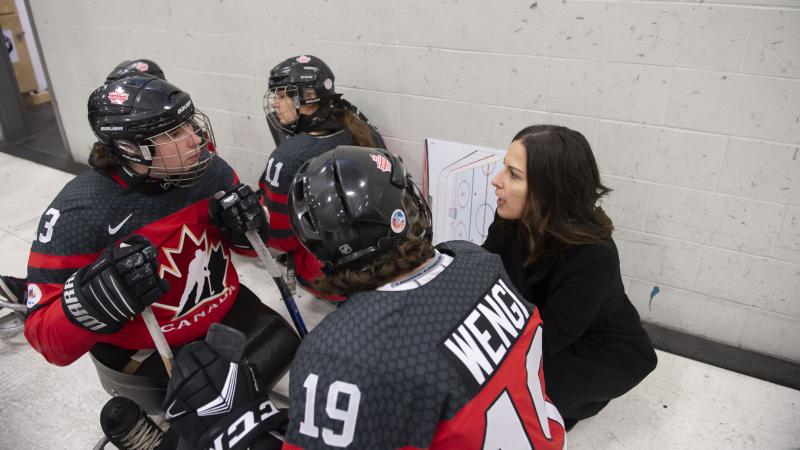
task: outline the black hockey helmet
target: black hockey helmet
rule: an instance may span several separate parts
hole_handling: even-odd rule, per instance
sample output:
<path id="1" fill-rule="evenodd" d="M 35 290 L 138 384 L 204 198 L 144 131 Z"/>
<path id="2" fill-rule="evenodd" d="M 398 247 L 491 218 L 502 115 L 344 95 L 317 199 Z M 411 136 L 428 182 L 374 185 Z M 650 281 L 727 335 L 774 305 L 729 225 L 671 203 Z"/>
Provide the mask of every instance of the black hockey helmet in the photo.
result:
<path id="1" fill-rule="evenodd" d="M 399 158 L 387 150 L 352 146 L 339 146 L 305 163 L 295 175 L 289 195 L 290 224 L 300 240 L 323 264 L 323 271 L 328 274 L 339 267 L 366 268 L 380 256 L 399 245 L 409 237 L 411 226 L 410 215 L 403 203 L 404 192 L 409 195 L 421 215 L 427 219 L 429 225 L 419 237 L 432 239 L 430 209 Z"/>
<path id="2" fill-rule="evenodd" d="M 88 117 L 90 125 L 98 140 L 129 165 L 122 165 L 130 169 L 130 163 L 149 167 L 144 177 L 179 186 L 190 186 L 205 173 L 213 155 L 208 148 L 215 143 L 209 119 L 195 108 L 189 94 L 164 80 L 145 74 L 134 74 L 97 88 L 90 96 L 88 102 Z"/>
<path id="3" fill-rule="evenodd" d="M 127 60 L 122 62 L 118 65 L 108 74 L 105 82 L 110 83 L 133 74 L 145 73 L 156 77 L 165 80 L 164 74 L 161 68 L 154 61 L 147 59 L 136 59 L 134 60 Z"/>
<path id="4" fill-rule="evenodd" d="M 300 105 L 317 104 L 324 106 L 330 105 L 340 96 L 334 92 L 334 74 L 325 62 L 313 55 L 301 55 L 286 59 L 274 67 L 270 72 L 268 83 L 268 89 L 264 96 L 263 107 L 270 125 L 291 133 L 304 130 L 297 130 L 297 121 L 290 124 L 282 124 L 278 118 L 275 106 L 275 100 L 283 95 L 293 99 L 298 118 Z M 308 93 L 313 92 L 313 97 Z"/>

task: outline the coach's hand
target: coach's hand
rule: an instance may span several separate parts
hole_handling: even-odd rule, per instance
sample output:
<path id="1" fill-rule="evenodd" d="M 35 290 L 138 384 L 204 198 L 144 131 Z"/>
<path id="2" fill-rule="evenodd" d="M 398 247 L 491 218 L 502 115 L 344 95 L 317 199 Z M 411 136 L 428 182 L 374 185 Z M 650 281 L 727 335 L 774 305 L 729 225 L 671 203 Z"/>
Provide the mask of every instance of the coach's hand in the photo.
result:
<path id="1" fill-rule="evenodd" d="M 122 328 L 124 324 L 162 296 L 168 288 L 168 284 L 158 276 L 159 264 L 156 258 L 158 252 L 148 239 L 136 234 L 124 239 L 121 243 L 106 250 L 92 263 L 80 269 L 65 282 L 62 298 L 62 304 L 65 315 L 74 323 L 97 333 L 113 333 Z"/>

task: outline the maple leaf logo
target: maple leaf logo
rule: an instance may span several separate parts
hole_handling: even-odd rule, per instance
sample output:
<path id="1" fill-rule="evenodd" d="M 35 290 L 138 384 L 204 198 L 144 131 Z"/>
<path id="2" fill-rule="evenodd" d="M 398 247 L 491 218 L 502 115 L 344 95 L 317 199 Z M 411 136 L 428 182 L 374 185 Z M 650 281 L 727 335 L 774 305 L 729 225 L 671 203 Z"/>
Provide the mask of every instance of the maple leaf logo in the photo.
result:
<path id="1" fill-rule="evenodd" d="M 116 104 L 122 104 L 129 98 L 129 94 L 119 85 L 114 91 L 108 93 L 108 98 L 111 103 Z"/>
<path id="2" fill-rule="evenodd" d="M 187 226 L 183 224 L 177 244 L 173 248 L 162 244 L 161 248 L 166 261 L 160 265 L 159 276 L 170 283 L 172 294 L 168 290 L 169 303 L 154 303 L 153 306 L 175 312 L 173 320 L 185 316 L 204 303 L 229 293 L 232 289 L 227 283 L 227 276 L 230 260 L 221 242 L 210 242 L 205 230 L 197 237 Z"/>

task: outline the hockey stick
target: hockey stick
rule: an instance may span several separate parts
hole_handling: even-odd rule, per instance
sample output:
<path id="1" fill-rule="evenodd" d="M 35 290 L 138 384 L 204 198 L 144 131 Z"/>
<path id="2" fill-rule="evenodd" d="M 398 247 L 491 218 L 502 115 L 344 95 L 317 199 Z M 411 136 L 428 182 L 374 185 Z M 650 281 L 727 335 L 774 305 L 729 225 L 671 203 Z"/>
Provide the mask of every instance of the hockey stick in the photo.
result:
<path id="1" fill-rule="evenodd" d="M 298 309 L 295 301 L 287 284 L 282 275 L 281 271 L 273 257 L 269 253 L 264 243 L 259 236 L 256 230 L 250 230 L 246 232 L 246 237 L 254 249 L 280 291 L 281 296 L 301 339 L 307 335 L 308 331 Z"/>
<path id="2" fill-rule="evenodd" d="M 151 306 L 147 305 L 141 312 L 141 316 L 154 342 L 156 348 L 163 362 L 169 378 L 171 379 L 173 354 L 169 345 L 152 310 Z M 120 248 L 128 247 L 128 243 L 122 242 Z"/>
<path id="3" fill-rule="evenodd" d="M 146 306 L 144 310 L 141 313 L 142 318 L 155 344 L 157 350 L 163 362 L 169 378 L 171 378 L 172 372 L 172 365 L 173 355 L 170 347 L 158 323 L 150 306 Z"/>

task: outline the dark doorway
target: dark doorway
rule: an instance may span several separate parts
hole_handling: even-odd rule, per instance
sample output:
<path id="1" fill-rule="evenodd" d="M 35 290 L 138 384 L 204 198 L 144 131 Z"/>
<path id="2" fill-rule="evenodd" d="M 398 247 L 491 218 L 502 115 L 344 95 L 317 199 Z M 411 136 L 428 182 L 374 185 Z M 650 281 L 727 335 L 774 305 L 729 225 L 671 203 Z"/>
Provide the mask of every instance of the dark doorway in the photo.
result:
<path id="1" fill-rule="evenodd" d="M 42 59 L 33 19 L 28 13 L 27 2 L 23 2 L 25 8 L 18 10 L 14 2 L 0 2 L 0 37 L 3 41 L 0 54 L 0 126 L 0 151 L 59 169 L 74 173 L 85 170 L 87 166 L 75 163 L 62 136 L 52 94 L 48 91 L 49 81 L 46 72 L 46 67 Z"/>

